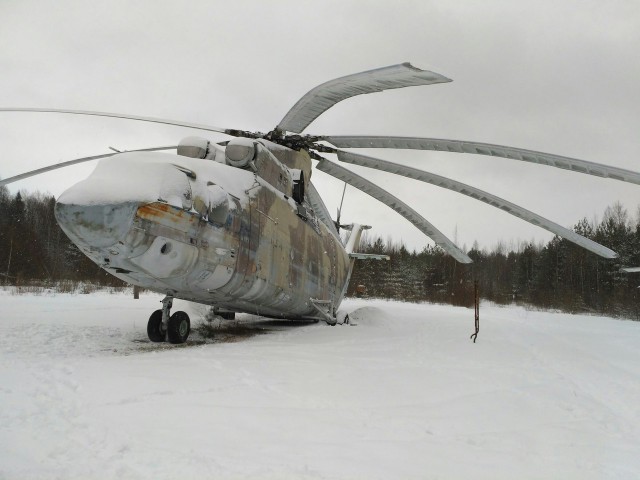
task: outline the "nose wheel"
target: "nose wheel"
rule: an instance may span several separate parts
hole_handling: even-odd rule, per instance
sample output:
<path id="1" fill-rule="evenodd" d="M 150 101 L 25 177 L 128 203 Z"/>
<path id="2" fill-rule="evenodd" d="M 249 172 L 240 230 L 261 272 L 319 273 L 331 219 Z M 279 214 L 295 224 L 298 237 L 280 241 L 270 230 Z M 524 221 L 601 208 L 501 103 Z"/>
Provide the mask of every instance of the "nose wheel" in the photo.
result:
<path id="1" fill-rule="evenodd" d="M 180 344 L 185 342 L 190 332 L 190 320 L 188 314 L 183 311 L 176 312 L 169 318 L 167 334 L 169 342 L 173 344 Z"/>
<path id="2" fill-rule="evenodd" d="M 180 344 L 186 341 L 190 332 L 190 320 L 187 312 L 179 311 L 170 315 L 170 310 L 172 306 L 173 297 L 167 296 L 162 300 L 163 308 L 155 311 L 150 316 L 147 327 L 148 338 L 153 342 L 162 342 L 167 341 L 173 344 Z"/>
<path id="3" fill-rule="evenodd" d="M 150 317 L 148 323 L 147 327 L 147 331 L 149 339 L 153 342 L 165 342 L 165 333 L 162 328 L 162 310 L 159 309 L 153 312 Z"/>

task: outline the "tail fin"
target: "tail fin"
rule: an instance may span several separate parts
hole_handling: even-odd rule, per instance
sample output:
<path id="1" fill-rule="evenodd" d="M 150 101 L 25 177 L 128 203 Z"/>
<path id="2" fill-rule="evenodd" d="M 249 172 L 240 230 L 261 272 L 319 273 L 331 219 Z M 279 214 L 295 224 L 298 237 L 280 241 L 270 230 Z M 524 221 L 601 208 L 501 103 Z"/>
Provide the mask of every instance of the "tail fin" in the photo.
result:
<path id="1" fill-rule="evenodd" d="M 354 224 L 349 225 L 341 227 L 351 231 L 351 233 L 345 245 L 345 249 L 348 254 L 356 253 L 356 251 L 359 247 L 361 238 L 363 231 L 371 228 L 370 226 L 364 225 Z"/>
<path id="2" fill-rule="evenodd" d="M 360 253 L 356 251 L 359 248 L 362 232 L 371 228 L 370 226 L 355 224 L 353 224 L 342 228 L 352 231 L 346 243 L 345 249 L 351 260 L 351 269 L 353 266 L 354 260 L 365 260 L 369 259 L 382 260 L 390 260 L 389 255 L 370 254 Z"/>
<path id="3" fill-rule="evenodd" d="M 343 298 L 346 293 L 353 270 L 356 258 L 357 259 L 391 260 L 389 256 L 385 255 L 368 254 L 358 253 L 357 251 L 359 247 L 361 238 L 363 231 L 372 228 L 369 226 L 356 224 L 352 224 L 349 226 L 343 226 L 346 230 L 351 230 L 351 234 L 346 242 L 345 249 L 349 256 L 350 262 L 347 280 L 341 298 Z"/>

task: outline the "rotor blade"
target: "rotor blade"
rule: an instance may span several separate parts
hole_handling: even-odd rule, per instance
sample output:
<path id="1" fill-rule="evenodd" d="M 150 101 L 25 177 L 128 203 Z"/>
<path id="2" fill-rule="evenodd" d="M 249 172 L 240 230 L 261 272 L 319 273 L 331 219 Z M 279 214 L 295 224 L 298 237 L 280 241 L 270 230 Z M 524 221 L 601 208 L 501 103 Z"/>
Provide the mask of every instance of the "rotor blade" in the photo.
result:
<path id="1" fill-rule="evenodd" d="M 482 190 L 448 178 L 424 171 L 375 158 L 349 152 L 338 151 L 338 159 L 343 162 L 380 170 L 418 180 L 463 194 L 497 208 L 539 227 L 543 228 L 580 246 L 598 255 L 608 259 L 617 258 L 617 253 L 612 250 L 576 233 L 524 208 Z"/>
<path id="2" fill-rule="evenodd" d="M 0 186 L 6 185 L 20 180 L 41 174 L 50 171 L 81 163 L 98 159 L 105 158 L 123 153 L 135 152 L 156 151 L 176 149 L 178 146 L 166 146 L 164 147 L 157 147 L 124 151 L 80 158 L 52 165 L 14 176 L 4 179 L 0 179 Z"/>
<path id="3" fill-rule="evenodd" d="M 339 148 L 380 148 L 425 150 L 475 154 L 492 156 L 546 165 L 577 172 L 631 183 L 640 184 L 640 173 L 620 168 L 562 156 L 512 147 L 465 141 L 428 138 L 410 137 L 364 136 L 324 136 L 319 138 L 326 141 Z"/>
<path id="4" fill-rule="evenodd" d="M 61 109 L 33 108 L 12 108 L 0 107 L 0 111 L 5 112 L 27 112 L 56 113 L 109 117 L 163 124 L 178 126 L 233 135 L 234 130 L 205 125 L 174 120 L 115 113 L 92 111 Z"/>
<path id="5" fill-rule="evenodd" d="M 359 95 L 412 86 L 427 85 L 439 83 L 450 82 L 451 80 L 439 74 L 417 68 L 408 63 L 403 63 L 396 65 L 362 72 L 338 78 L 319 85 L 308 92 L 294 105 L 280 122 L 276 128 L 282 131 L 297 133 L 301 132 L 320 115 L 339 102 L 348 98 Z"/>
<path id="6" fill-rule="evenodd" d="M 317 165 L 318 169 L 334 177 L 346 182 L 390 207 L 412 223 L 415 226 L 460 263 L 472 263 L 472 260 L 436 228 L 418 213 L 406 204 L 388 192 L 360 176 L 323 158 Z"/>

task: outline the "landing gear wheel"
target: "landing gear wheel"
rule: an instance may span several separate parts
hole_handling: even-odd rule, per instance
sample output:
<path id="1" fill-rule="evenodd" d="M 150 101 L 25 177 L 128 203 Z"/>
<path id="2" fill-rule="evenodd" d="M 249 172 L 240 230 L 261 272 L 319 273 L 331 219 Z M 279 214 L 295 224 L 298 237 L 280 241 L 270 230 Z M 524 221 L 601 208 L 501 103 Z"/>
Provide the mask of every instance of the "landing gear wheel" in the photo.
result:
<path id="1" fill-rule="evenodd" d="M 153 342 L 164 342 L 165 338 L 165 334 L 162 330 L 162 310 L 155 310 L 151 315 L 149 319 L 147 327 L 147 331 L 149 339 Z"/>
<path id="2" fill-rule="evenodd" d="M 188 314 L 182 311 L 178 311 L 171 315 L 168 324 L 168 338 L 170 343 L 175 344 L 180 344 L 185 342 L 190 332 L 190 320 Z"/>

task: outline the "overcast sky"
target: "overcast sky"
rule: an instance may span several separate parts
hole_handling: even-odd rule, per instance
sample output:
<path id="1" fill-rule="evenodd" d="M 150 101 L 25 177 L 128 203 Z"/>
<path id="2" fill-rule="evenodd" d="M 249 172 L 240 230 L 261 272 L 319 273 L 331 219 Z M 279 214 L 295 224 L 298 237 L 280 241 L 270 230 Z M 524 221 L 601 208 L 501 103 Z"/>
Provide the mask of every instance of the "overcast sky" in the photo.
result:
<path id="1" fill-rule="evenodd" d="M 640 1 L 571 1 L 312 1 L 56 1 L 0 0 L 0 106 L 68 108 L 117 112 L 184 120 L 223 127 L 267 131 L 274 127 L 299 97 L 318 84 L 343 75 L 408 61 L 452 78 L 453 83 L 403 89 L 352 98 L 333 107 L 309 127 L 305 133 L 403 135 L 479 141 L 538 150 L 640 171 Z M 581 218 L 601 218 L 605 208 L 619 199 L 633 216 L 640 201 L 640 186 L 504 159 L 452 153 L 361 150 L 365 153 L 450 177 L 488 191 L 571 228 Z M 0 176 L 6 177 L 63 160 L 108 152 L 108 146 L 125 149 L 175 144 L 184 136 L 198 134 L 195 130 L 120 120 L 46 114 L 0 113 Z M 474 240 L 489 248 L 499 240 L 549 240 L 552 235 L 473 199 L 429 185 L 385 173 L 349 167 L 400 197 L 452 239 L 457 230 L 457 244 L 471 247 Z M 430 242 L 416 228 L 383 205 L 349 187 L 341 221 L 371 224 L 374 234 L 403 240 L 409 248 L 420 249 Z M 11 191 L 40 189 L 57 195 L 90 173 L 93 167 L 89 163 L 12 185 Z M 343 184 L 316 170 L 313 179 L 331 212 L 336 210 Z M 217 142 L 229 138 L 201 132 Z"/>

